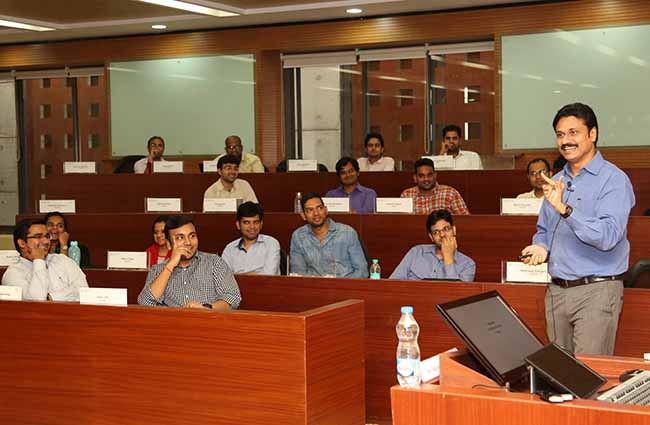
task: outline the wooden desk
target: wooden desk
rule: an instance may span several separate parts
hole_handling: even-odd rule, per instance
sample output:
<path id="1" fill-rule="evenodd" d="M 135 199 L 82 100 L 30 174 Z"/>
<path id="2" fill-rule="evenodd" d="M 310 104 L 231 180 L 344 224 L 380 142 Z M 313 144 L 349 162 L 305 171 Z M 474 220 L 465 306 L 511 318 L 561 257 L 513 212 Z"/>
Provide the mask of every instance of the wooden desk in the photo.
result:
<path id="1" fill-rule="evenodd" d="M 339 424 L 362 425 L 364 420 L 363 302 L 345 301 L 297 313 L 243 311 L 219 313 L 202 310 L 151 308 L 132 306 L 124 308 L 87 306 L 41 302 L 0 302 L 0 363 L 0 423 L 16 425 L 119 424 L 125 425 L 156 424 Z"/>
<path id="2" fill-rule="evenodd" d="M 144 197 L 182 197 L 185 211 L 202 211 L 203 192 L 218 179 L 218 174 L 181 174 L 135 175 L 129 174 L 107 175 L 62 175 L 48 177 L 45 181 L 45 194 L 48 199 L 76 199 L 77 211 L 82 213 L 107 212 L 144 212 Z M 439 183 L 451 186 L 458 190 L 467 204 L 472 214 L 499 214 L 501 197 L 514 197 L 518 194 L 530 190 L 524 170 L 497 170 L 469 171 L 437 171 L 437 179 Z M 335 173 L 265 173 L 261 174 L 244 174 L 240 176 L 252 185 L 261 204 L 267 212 L 289 212 L 293 210 L 293 202 L 296 192 L 317 192 L 323 195 L 340 184 Z M 380 197 L 398 197 L 403 190 L 414 185 L 412 171 L 400 172 L 368 172 L 360 174 L 361 185 L 373 188 Z M 650 169 L 626 169 L 634 187 L 637 203 L 631 214 L 640 216 L 646 208 L 650 208 Z"/>
<path id="3" fill-rule="evenodd" d="M 552 424 L 565 425 L 588 424 L 611 425 L 641 425 L 650 424 L 650 407 L 608 403 L 591 400 L 577 400 L 559 405 L 544 402 L 534 395 L 523 393 L 507 393 L 502 391 L 456 387 L 448 385 L 432 385 L 426 384 L 416 389 L 405 389 L 395 385 L 391 389 L 392 412 L 393 425 L 432 425 L 436 424 L 455 425 L 473 425 L 479 423 L 483 425 L 543 425 Z M 648 368 L 648 364 L 638 359 L 586 356 L 580 358 L 591 367 L 609 379 L 615 379 L 624 371 L 637 368 Z"/>
<path id="4" fill-rule="evenodd" d="M 477 263 L 476 281 L 501 281 L 501 262 L 505 260 L 513 261 L 525 246 L 529 245 L 535 230 L 536 216 L 486 216 L 473 215 L 455 217 L 459 250 L 469 256 Z M 90 248 L 93 264 L 99 267 L 106 267 L 106 254 L 108 250 L 142 251 L 152 243 L 151 226 L 157 214 L 77 214 L 68 216 L 69 230 L 73 239 L 81 241 Z M 410 248 L 417 244 L 431 243 L 425 231 L 425 216 L 407 215 L 364 215 L 338 214 L 331 217 L 355 228 L 366 247 L 370 258 L 379 258 L 383 276 L 389 276 Z M 197 226 L 201 251 L 221 253 L 226 244 L 239 236 L 234 224 L 235 214 L 207 214 L 199 213 L 193 215 Z M 270 213 L 265 215 L 263 232 L 278 239 L 285 252 L 289 253 L 291 233 L 304 223 L 297 214 L 289 213 Z M 628 225 L 628 235 L 631 245 L 630 266 L 639 259 L 648 257 L 650 250 L 650 217 L 632 216 Z M 36 215 L 18 216 L 17 220 L 27 217 L 37 217 Z"/>

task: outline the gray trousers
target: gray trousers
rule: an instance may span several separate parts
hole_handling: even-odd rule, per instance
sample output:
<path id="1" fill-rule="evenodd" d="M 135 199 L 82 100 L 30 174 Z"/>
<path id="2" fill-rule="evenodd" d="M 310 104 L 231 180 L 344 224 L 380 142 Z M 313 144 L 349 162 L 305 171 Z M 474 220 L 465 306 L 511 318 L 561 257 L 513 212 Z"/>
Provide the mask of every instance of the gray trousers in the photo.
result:
<path id="1" fill-rule="evenodd" d="M 568 350 L 577 354 L 613 355 L 619 316 L 622 308 L 623 300 L 623 284 L 621 280 L 599 282 L 566 289 L 552 284 L 548 285 L 545 297 L 545 311 L 547 326 L 547 334 L 551 342 L 555 342 Z"/>

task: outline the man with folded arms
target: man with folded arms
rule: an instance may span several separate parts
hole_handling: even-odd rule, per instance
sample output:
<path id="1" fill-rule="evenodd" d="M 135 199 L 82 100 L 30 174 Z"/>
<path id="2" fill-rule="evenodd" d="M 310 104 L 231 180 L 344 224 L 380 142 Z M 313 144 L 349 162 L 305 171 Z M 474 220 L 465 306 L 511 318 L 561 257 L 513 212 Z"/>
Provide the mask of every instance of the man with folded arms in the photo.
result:
<path id="1" fill-rule="evenodd" d="M 427 233 L 433 244 L 423 244 L 412 247 L 391 275 L 390 279 L 410 280 L 445 279 L 470 282 L 474 280 L 476 265 L 472 259 L 458 251 L 456 236 L 456 230 L 451 213 L 446 210 L 436 210 L 429 215 L 426 222 Z"/>
<path id="2" fill-rule="evenodd" d="M 232 155 L 227 155 L 220 158 L 217 163 L 218 171 L 220 179 L 209 187 L 204 194 L 204 199 L 219 198 L 230 198 L 241 199 L 245 202 L 251 202 L 258 203 L 255 193 L 250 184 L 245 180 L 238 178 L 239 170 L 239 159 Z"/>
<path id="3" fill-rule="evenodd" d="M 226 155 L 233 155 L 239 159 L 239 172 L 246 173 L 264 173 L 264 166 L 261 160 L 258 156 L 243 151 L 243 146 L 240 136 L 232 135 L 225 138 L 225 153 L 218 156 L 215 160 L 218 160 Z"/>
<path id="4" fill-rule="evenodd" d="M 173 216 L 167 222 L 165 228 L 165 235 L 171 243 L 172 251 L 171 258 L 165 263 L 154 265 L 149 272 L 144 287 L 138 297 L 138 304 L 152 306 L 163 306 L 208 309 L 223 311 L 238 308 L 241 301 L 240 291 L 232 273 L 226 264 L 219 256 L 198 251 L 199 240 L 196 229 L 191 217 L 187 216 Z"/>
<path id="5" fill-rule="evenodd" d="M 259 204 L 251 202 L 245 202 L 238 207 L 236 226 L 242 236 L 227 245 L 222 254 L 223 259 L 235 274 L 280 275 L 280 244 L 275 238 L 260 233 L 263 226 L 264 212 Z"/>
<path id="6" fill-rule="evenodd" d="M 345 198 L 349 198 L 350 211 L 354 213 L 367 214 L 373 214 L 375 207 L 375 203 L 377 195 L 374 190 L 363 186 L 358 182 L 359 174 L 359 165 L 357 161 L 350 157 L 342 157 L 336 164 L 336 171 L 340 181 L 341 186 L 335 189 L 332 189 L 327 192 L 326 197 Z"/>
<path id="7" fill-rule="evenodd" d="M 291 274 L 319 276 L 368 278 L 368 265 L 357 232 L 350 226 L 335 222 L 329 218 L 327 209 L 318 193 L 308 193 L 301 198 L 302 209 L 301 218 L 308 223 L 293 232 L 291 240 L 290 256 Z"/>
<path id="8" fill-rule="evenodd" d="M 568 162 L 552 179 L 544 176 L 546 183 L 543 187 L 545 199 L 540 211 L 533 243 L 522 250 L 525 263 L 535 265 L 548 261 L 548 272 L 553 278 L 546 291 L 545 304 L 548 337 L 573 353 L 613 355 L 619 316 L 622 307 L 623 289 L 622 275 L 628 270 L 630 247 L 627 237 L 627 224 L 635 199 L 633 188 L 627 175 L 613 164 L 605 160 L 597 149 L 598 125 L 595 113 L 586 104 L 574 103 L 565 106 L 558 111 L 552 123 L 559 152 Z"/>
<path id="9" fill-rule="evenodd" d="M 50 237 L 44 220 L 38 219 L 24 219 L 17 223 L 13 235 L 14 245 L 20 256 L 18 263 L 9 266 L 2 278 L 2 285 L 21 287 L 23 299 L 30 300 L 79 301 L 79 288 L 88 287 L 85 275 L 73 260 L 62 254 L 49 253 L 50 243 Z"/>
<path id="10" fill-rule="evenodd" d="M 165 146 L 164 140 L 159 136 L 153 136 L 148 140 L 147 144 L 148 156 L 135 162 L 134 167 L 134 173 L 139 174 L 153 174 L 153 163 L 156 161 L 164 161 L 163 157 Z"/>

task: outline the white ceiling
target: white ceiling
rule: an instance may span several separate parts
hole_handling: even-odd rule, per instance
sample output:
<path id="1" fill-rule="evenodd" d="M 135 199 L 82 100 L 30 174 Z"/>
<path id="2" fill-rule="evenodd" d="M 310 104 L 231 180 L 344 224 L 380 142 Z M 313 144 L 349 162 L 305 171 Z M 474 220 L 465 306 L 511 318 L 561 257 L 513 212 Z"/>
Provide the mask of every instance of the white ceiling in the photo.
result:
<path id="1" fill-rule="evenodd" d="M 340 19 L 362 19 L 366 17 L 405 13 L 420 12 L 529 2 L 534 0 L 346 0 L 339 1 L 313 0 L 300 1 L 294 0 L 222 0 L 218 2 L 207 0 L 188 0 L 194 3 L 238 13 L 238 16 L 218 18 L 150 4 L 135 0 L 45 0 L 1 0 L 0 5 L 0 19 L 17 21 L 57 29 L 53 31 L 39 32 L 0 27 L 0 44 L 18 43 L 155 33 L 162 32 L 151 28 L 152 24 L 167 24 L 165 32 L 249 26 Z M 348 15 L 345 10 L 351 7 L 364 9 L 361 15 Z"/>

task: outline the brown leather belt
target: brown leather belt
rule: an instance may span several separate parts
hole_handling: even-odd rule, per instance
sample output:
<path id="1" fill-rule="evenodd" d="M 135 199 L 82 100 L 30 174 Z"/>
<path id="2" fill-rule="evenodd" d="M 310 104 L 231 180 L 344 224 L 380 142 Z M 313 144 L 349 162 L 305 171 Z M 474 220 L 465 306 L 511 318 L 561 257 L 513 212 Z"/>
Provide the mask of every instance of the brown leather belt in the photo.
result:
<path id="1" fill-rule="evenodd" d="M 578 286 L 586 285 L 599 282 L 607 281 L 622 280 L 625 275 L 621 274 L 616 276 L 590 276 L 581 278 L 574 280 L 569 280 L 554 278 L 551 279 L 551 283 L 555 285 L 559 286 L 563 288 L 570 288 Z"/>

